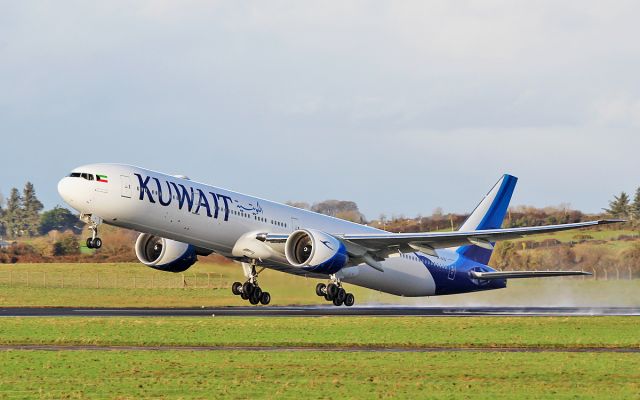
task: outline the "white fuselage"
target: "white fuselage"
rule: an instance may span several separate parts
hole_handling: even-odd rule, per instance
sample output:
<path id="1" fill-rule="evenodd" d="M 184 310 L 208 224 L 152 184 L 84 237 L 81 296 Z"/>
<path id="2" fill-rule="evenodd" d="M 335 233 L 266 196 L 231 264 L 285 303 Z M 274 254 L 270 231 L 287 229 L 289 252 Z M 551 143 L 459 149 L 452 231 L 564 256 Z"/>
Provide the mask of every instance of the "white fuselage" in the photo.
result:
<path id="1" fill-rule="evenodd" d="M 238 261 L 255 258 L 270 268 L 299 275 L 311 275 L 290 265 L 282 252 L 274 249 L 255 239 L 257 233 L 290 233 L 299 228 L 314 229 L 337 235 L 348 233 L 381 233 L 378 229 L 327 216 L 185 179 L 132 166 L 116 164 L 93 164 L 77 168 L 72 172 L 104 176 L 103 181 L 68 177 L 60 180 L 59 191 L 68 204 L 83 214 L 99 217 L 104 223 L 155 235 L 209 250 Z M 414 256 L 399 254 L 384 261 L 384 274 L 364 264 L 345 267 L 336 274 L 345 282 L 393 294 L 408 296 L 426 296 L 435 294 L 435 283 L 429 269 Z M 455 262 L 456 252 L 439 250 L 438 257 L 427 256 L 435 265 L 442 264 L 443 268 Z"/>

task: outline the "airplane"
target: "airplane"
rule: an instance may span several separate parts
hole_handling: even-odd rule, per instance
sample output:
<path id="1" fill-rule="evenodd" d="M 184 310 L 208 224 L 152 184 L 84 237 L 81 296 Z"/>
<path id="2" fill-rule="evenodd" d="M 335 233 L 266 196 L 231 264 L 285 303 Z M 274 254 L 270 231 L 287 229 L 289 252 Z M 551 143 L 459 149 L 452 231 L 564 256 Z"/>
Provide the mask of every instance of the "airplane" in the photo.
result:
<path id="1" fill-rule="evenodd" d="M 193 181 L 183 175 L 171 175 L 123 164 L 91 164 L 76 168 L 58 182 L 58 192 L 67 204 L 79 212 L 81 220 L 88 224 L 91 234 L 86 243 L 89 248 L 99 249 L 103 244 L 97 230 L 102 223 L 140 232 L 134 246 L 137 257 L 142 264 L 155 269 L 174 273 L 183 272 L 196 263 L 198 257 L 216 253 L 241 264 L 246 280 L 232 283 L 231 292 L 254 305 L 271 303 L 271 295 L 258 285 L 258 276 L 265 268 L 295 275 L 326 280 L 317 284 L 315 294 L 336 306 L 353 306 L 356 298 L 343 288 L 346 283 L 400 296 L 413 297 L 447 295 L 505 288 L 509 279 L 585 275 L 585 271 L 497 271 L 487 265 L 496 241 L 519 238 L 530 235 L 615 223 L 623 220 L 603 220 L 555 225 L 501 229 L 517 180 L 514 176 L 504 174 L 455 232 L 394 233 Z"/>

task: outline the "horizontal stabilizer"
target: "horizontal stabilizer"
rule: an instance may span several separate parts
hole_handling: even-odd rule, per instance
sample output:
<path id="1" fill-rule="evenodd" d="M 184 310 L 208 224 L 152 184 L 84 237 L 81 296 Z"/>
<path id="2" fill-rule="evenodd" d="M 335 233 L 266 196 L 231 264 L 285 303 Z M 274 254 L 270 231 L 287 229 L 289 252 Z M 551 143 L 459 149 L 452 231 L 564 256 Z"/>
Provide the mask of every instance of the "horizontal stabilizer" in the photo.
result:
<path id="1" fill-rule="evenodd" d="M 498 279 L 532 278 L 545 277 L 570 276 L 591 275 L 591 273 L 583 271 L 506 271 L 488 272 L 470 271 L 470 273 L 473 278 L 485 280 Z"/>

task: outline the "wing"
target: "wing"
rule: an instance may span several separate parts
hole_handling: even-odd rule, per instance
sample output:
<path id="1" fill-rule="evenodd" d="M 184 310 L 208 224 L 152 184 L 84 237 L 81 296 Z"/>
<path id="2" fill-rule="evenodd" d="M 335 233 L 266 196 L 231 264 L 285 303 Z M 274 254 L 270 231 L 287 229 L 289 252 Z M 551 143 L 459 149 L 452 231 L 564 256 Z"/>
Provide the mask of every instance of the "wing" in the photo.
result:
<path id="1" fill-rule="evenodd" d="M 470 271 L 471 276 L 477 279 L 487 280 L 498 279 L 532 278 L 545 277 L 570 276 L 591 275 L 591 273 L 582 271 L 508 271 L 488 272 Z"/>
<path id="2" fill-rule="evenodd" d="M 445 248 L 471 244 L 490 249 L 494 248 L 492 242 L 520 238 L 530 235 L 574 229 L 620 222 L 620 220 L 600 220 L 577 223 L 531 227 L 480 230 L 463 232 L 459 231 L 450 232 L 416 233 L 351 234 L 337 235 L 341 239 L 366 248 L 370 251 L 380 251 L 385 249 L 396 250 L 422 251 L 428 254 L 439 248 Z"/>
<path id="3" fill-rule="evenodd" d="M 426 254 L 437 256 L 435 249 L 453 247 L 472 244 L 489 249 L 493 249 L 493 242 L 520 238 L 530 235 L 555 232 L 614 223 L 624 222 L 624 220 L 615 220 L 610 219 L 576 223 L 543 226 L 467 231 L 412 233 L 387 233 L 355 234 L 333 234 L 345 244 L 350 254 L 358 256 L 369 255 L 380 261 L 392 253 L 400 251 L 405 252 L 420 251 Z M 284 242 L 289 236 L 285 234 L 261 234 L 258 239 L 269 242 Z"/>

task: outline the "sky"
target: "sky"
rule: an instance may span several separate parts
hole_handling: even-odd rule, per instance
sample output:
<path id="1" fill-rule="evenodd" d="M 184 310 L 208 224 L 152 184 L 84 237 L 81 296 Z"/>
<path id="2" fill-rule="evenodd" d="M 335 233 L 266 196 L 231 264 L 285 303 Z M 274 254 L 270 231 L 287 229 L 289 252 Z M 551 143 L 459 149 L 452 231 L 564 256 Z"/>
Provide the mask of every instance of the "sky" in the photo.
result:
<path id="1" fill-rule="evenodd" d="M 124 162 L 279 201 L 355 200 L 366 217 L 430 215 L 437 206 L 449 212 L 469 212 L 504 172 L 520 177 L 512 204 L 542 206 L 565 203 L 587 212 L 599 212 L 617 192 L 633 192 L 640 184 L 640 23 L 640 3 L 632 1 L 330 1 L 314 2 L 286 1 L 0 1 L 0 191 L 5 194 L 31 180 L 47 209 L 63 202 L 56 192 L 57 181 L 74 167 L 93 162 Z"/>

